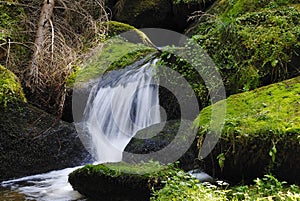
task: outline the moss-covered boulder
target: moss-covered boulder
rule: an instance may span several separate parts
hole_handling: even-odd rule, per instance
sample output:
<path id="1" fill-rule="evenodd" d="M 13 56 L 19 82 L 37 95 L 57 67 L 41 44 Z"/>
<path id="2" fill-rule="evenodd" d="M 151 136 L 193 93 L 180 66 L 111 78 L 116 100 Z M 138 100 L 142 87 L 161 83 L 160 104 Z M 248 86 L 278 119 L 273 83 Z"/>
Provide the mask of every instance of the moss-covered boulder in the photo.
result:
<path id="1" fill-rule="evenodd" d="M 134 30 L 138 30 L 133 26 L 131 26 L 131 25 L 116 21 L 109 21 L 107 22 L 106 23 L 106 24 L 108 28 L 108 34 L 107 32 L 108 37 L 111 37 L 116 36 L 125 32 L 131 31 Z"/>
<path id="2" fill-rule="evenodd" d="M 89 89 L 90 85 L 88 83 L 92 82 L 104 74 L 108 73 L 114 70 L 122 69 L 137 61 L 142 59 L 150 55 L 156 51 L 153 47 L 150 47 L 138 42 L 142 40 L 140 33 L 133 30 L 133 32 L 126 32 L 130 35 L 132 33 L 139 38 L 135 38 L 133 42 L 128 41 L 118 37 L 113 37 L 105 42 L 101 47 L 96 48 L 92 54 L 87 60 L 83 61 L 81 65 L 77 68 L 67 81 L 67 95 L 63 111 L 62 119 L 69 122 L 73 122 L 72 105 L 73 91 L 73 87 L 77 87 L 75 91 L 82 93 L 80 96 L 80 94 L 77 96 L 88 97 Z"/>
<path id="3" fill-rule="evenodd" d="M 221 178 L 236 181 L 251 181 L 255 178 L 261 176 L 266 173 L 271 172 L 281 180 L 300 183 L 300 154 L 300 76 L 292 79 L 270 85 L 251 91 L 230 96 L 226 101 L 227 107 L 227 112 L 221 138 L 211 154 L 211 155 L 204 159 L 206 167 L 206 171 Z M 199 127 L 199 142 L 201 142 L 208 131 L 206 129 L 211 119 L 211 106 L 202 110 L 195 122 Z M 215 103 L 216 107 L 223 102 Z"/>
<path id="4" fill-rule="evenodd" d="M 20 101 L 26 102 L 25 96 L 22 89 L 21 85 L 17 77 L 10 71 L 4 67 L 5 66 L 0 65 L 0 107 L 6 107 L 8 103 L 12 103 Z"/>
<path id="5" fill-rule="evenodd" d="M 126 39 L 118 37 L 114 37 L 104 42 L 102 46 L 95 48 L 89 56 L 79 67 L 75 73 L 75 75 L 71 76 L 67 83 L 69 88 L 73 87 L 76 80 L 76 86 L 80 86 L 80 83 L 85 83 L 97 78 L 102 75 L 112 70 L 116 70 L 121 69 L 143 58 L 156 50 L 153 48 L 145 45 L 141 43 L 137 43 L 140 41 L 132 42 L 128 42 Z"/>
<path id="6" fill-rule="evenodd" d="M 299 71 L 300 17 L 299 1 L 289 0 L 284 1 L 270 0 L 264 1 L 248 0 L 228 1 L 218 0 L 208 12 L 208 14 L 199 18 L 198 24 L 192 33 L 193 37 L 209 54 L 219 69 L 224 81 L 228 95 L 250 90 L 262 86 L 294 77 L 299 75 Z"/>
<path id="7" fill-rule="evenodd" d="M 20 102 L 15 102 L 13 103 L 8 103 L 6 107 L 0 106 L 0 173 L 0 181 L 35 174 L 42 173 L 53 170 L 80 165 L 83 163 L 88 162 L 91 158 L 89 154 L 85 149 L 82 144 L 73 125 L 60 121 L 54 116 L 50 115 L 39 109 L 26 103 Z"/>
<path id="8" fill-rule="evenodd" d="M 113 4 L 113 18 L 119 21 L 127 23 L 139 28 L 144 27 L 154 27 L 154 26 L 162 23 L 166 23 L 165 20 L 170 12 L 171 5 L 169 1 L 163 0 L 164 1 L 158 0 L 140 0 L 126 1 L 120 0 Z"/>
<path id="9" fill-rule="evenodd" d="M 69 181 L 73 188 L 73 189 L 90 198 L 98 200 L 113 201 L 122 201 L 126 200 L 134 201 L 149 200 L 153 189 L 159 189 L 163 187 L 162 180 L 165 180 L 177 170 L 172 166 L 162 166 L 155 162 L 148 163 L 130 164 L 121 162 L 119 163 L 111 163 L 95 165 L 87 165 L 73 172 L 69 176 Z"/>

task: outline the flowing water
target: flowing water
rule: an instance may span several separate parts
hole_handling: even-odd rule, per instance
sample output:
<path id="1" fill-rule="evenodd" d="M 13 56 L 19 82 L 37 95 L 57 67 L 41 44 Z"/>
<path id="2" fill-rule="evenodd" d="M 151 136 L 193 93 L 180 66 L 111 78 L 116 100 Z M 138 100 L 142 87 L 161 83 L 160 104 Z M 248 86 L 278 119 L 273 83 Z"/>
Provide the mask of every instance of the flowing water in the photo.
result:
<path id="1" fill-rule="evenodd" d="M 83 120 L 80 124 L 81 129 L 84 131 L 81 138 L 85 147 L 89 150 L 96 160 L 95 163 L 114 162 L 122 161 L 122 153 L 126 146 L 137 131 L 153 124 L 160 122 L 160 115 L 158 93 L 158 86 L 155 82 L 154 77 L 154 70 L 152 66 L 157 60 L 152 60 L 141 66 L 134 65 L 124 71 L 114 72 L 105 76 L 93 87 L 89 96 Z M 68 174 L 80 167 L 73 167 L 42 174 L 30 176 L 2 182 L 0 190 L 0 201 L 13 200 L 17 201 L 26 200 L 51 201 L 66 201 L 85 200 L 78 192 L 72 190 L 71 186 L 68 182 Z"/>
<path id="2" fill-rule="evenodd" d="M 2 189 L 2 193 L 0 193 L 0 201 L 9 200 L 14 200 L 18 201 L 25 200 L 51 201 L 71 201 L 80 200 L 83 196 L 76 191 L 73 191 L 72 186 L 68 182 L 68 174 L 80 167 L 76 167 L 72 168 L 67 168 L 62 170 L 52 171 L 48 173 L 41 174 L 25 177 L 18 179 L 13 180 L 5 181 L 1 183 Z"/>
<path id="3" fill-rule="evenodd" d="M 84 116 L 84 120 L 82 126 L 82 130 L 86 131 L 89 135 L 82 135 L 82 140 L 85 146 L 99 163 L 110 162 L 117 162 L 122 160 L 122 153 L 128 143 L 138 130 L 160 122 L 160 116 L 158 92 L 158 86 L 155 82 L 154 77 L 154 70 L 151 66 L 155 64 L 156 60 L 144 64 L 138 68 L 134 65 L 131 70 L 126 70 L 123 74 L 122 71 L 113 75 L 104 76 L 92 89 L 89 97 Z"/>

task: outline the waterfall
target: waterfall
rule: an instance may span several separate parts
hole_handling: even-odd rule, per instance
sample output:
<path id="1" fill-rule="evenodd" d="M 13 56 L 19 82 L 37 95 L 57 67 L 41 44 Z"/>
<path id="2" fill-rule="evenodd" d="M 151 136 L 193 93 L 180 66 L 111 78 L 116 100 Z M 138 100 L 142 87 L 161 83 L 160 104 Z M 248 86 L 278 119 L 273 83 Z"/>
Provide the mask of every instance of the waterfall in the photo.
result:
<path id="1" fill-rule="evenodd" d="M 93 86 L 88 99 L 81 125 L 85 132 L 81 136 L 85 145 L 93 155 L 98 163 L 122 161 L 122 153 L 126 146 L 137 131 L 153 124 L 160 122 L 160 115 L 158 93 L 158 86 L 155 82 L 153 65 L 157 62 L 157 58 L 146 63 L 142 60 L 122 70 L 110 72 L 101 78 L 98 83 Z M 18 193 L 22 200 L 57 201 L 74 200 L 82 200 L 82 196 L 77 192 L 72 190 L 71 186 L 68 182 L 68 174 L 82 166 L 53 171 L 47 173 L 25 177 L 18 179 L 1 182 L 0 187 L 7 189 L 10 188 L 11 192 L 7 194 L 7 197 L 14 196 Z"/>
<path id="2" fill-rule="evenodd" d="M 160 114 L 158 92 L 158 84 L 155 83 L 154 68 L 152 67 L 158 61 L 155 59 L 147 62 L 141 61 L 137 62 L 123 70 L 111 72 L 101 78 L 98 83 L 94 85 L 90 93 L 84 113 L 84 117 L 82 123 L 85 134 L 83 138 L 84 143 L 87 148 L 92 154 L 98 163 L 111 162 L 118 162 L 122 160 L 122 153 L 128 143 L 138 130 L 160 122 Z"/>

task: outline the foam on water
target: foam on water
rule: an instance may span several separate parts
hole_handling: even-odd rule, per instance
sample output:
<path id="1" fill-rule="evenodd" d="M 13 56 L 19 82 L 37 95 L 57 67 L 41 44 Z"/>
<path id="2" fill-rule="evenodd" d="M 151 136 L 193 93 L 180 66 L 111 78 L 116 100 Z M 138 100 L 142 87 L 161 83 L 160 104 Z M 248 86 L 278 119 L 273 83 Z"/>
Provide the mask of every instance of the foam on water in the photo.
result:
<path id="1" fill-rule="evenodd" d="M 12 180 L 1 182 L 1 186 L 5 188 L 10 187 L 12 191 L 14 191 L 25 195 L 27 200 L 50 201 L 68 201 L 77 200 L 83 196 L 72 189 L 72 186 L 68 182 L 68 174 L 82 166 L 78 166 L 80 167 L 68 168 L 62 170 L 52 171 L 47 173 L 34 175 Z"/>

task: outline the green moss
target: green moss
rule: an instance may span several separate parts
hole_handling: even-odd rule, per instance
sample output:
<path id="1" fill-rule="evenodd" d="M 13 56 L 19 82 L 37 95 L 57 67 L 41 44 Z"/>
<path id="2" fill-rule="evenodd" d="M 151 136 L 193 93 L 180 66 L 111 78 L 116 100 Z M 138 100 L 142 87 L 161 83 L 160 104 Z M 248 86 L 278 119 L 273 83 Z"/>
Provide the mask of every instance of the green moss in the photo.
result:
<path id="1" fill-rule="evenodd" d="M 259 11 L 260 9 L 267 8 L 274 8 L 299 3 L 299 1 L 297 0 L 266 0 L 262 1 L 256 0 L 237 0 L 231 1 L 223 0 L 218 0 L 208 11 L 210 14 L 214 14 L 220 16 L 232 18 L 238 17 L 246 13 Z"/>
<path id="2" fill-rule="evenodd" d="M 282 135 L 291 134 L 300 136 L 300 80 L 300 76 L 286 81 L 259 88 L 255 90 L 230 96 L 226 101 L 227 111 L 225 124 L 222 136 L 227 137 L 233 135 L 237 138 L 240 136 L 247 136 L 268 135 L 280 137 Z M 199 126 L 204 128 L 210 122 L 211 106 L 201 111 L 201 113 L 196 121 Z M 222 104 L 220 102 L 215 105 Z"/>
<path id="3" fill-rule="evenodd" d="M 118 162 L 120 163 L 108 163 L 96 165 L 92 165 L 90 164 L 86 165 L 82 168 L 77 170 L 70 174 L 77 174 L 86 173 L 91 175 L 95 174 L 108 176 L 115 177 L 127 175 L 133 175 L 137 177 L 144 178 L 148 178 L 152 177 L 163 176 L 169 174 L 168 170 L 169 171 L 173 171 L 173 166 L 163 166 L 161 165 L 157 162 L 152 162 L 135 164 L 131 164 L 123 162 Z"/>
<path id="4" fill-rule="evenodd" d="M 26 44 L 28 41 L 28 35 L 26 35 L 27 31 L 23 31 L 26 29 L 24 23 L 24 19 L 26 19 L 26 15 L 22 6 L 19 4 L 17 0 L 4 0 L 6 1 L 1 1 L 0 6 L 0 42 L 1 46 L 0 51 L 0 64 L 4 65 L 11 70 L 15 72 L 24 72 L 24 64 L 28 62 L 30 57 L 29 55 L 31 52 L 24 46 L 19 44 Z M 7 54 L 9 51 L 9 61 L 7 65 Z M 10 44 L 7 42 L 11 42 Z"/>
<path id="5" fill-rule="evenodd" d="M 14 38 L 16 35 L 17 31 L 21 30 L 20 29 L 20 21 L 23 19 L 24 15 L 24 10 L 20 7 L 14 4 L 18 1 L 14 0 L 7 0 L 0 4 L 0 42 L 5 41 L 7 37 Z"/>
<path id="6" fill-rule="evenodd" d="M 199 24 L 197 33 L 193 38 L 206 49 L 219 69 L 222 76 L 228 93 L 231 94 L 249 90 L 298 75 L 294 68 L 299 68 L 294 64 L 290 62 L 299 55 L 300 39 L 300 25 L 299 20 L 300 16 L 300 12 L 297 6 L 296 1 L 260 1 L 254 0 L 248 1 L 244 0 L 232 1 L 220 1 L 209 11 L 215 15 L 203 21 Z"/>
<path id="7" fill-rule="evenodd" d="M 144 58 L 151 53 L 153 53 L 155 50 L 152 48 L 147 47 L 149 48 L 143 47 L 145 48 L 141 47 L 143 48 L 138 48 L 129 52 L 125 55 L 120 58 L 119 60 L 115 61 L 109 66 L 108 71 L 121 69 L 135 62 L 136 61 L 140 60 Z"/>
<path id="8" fill-rule="evenodd" d="M 76 78 L 76 83 L 80 84 L 96 78 L 105 73 L 109 71 L 123 68 L 142 58 L 150 53 L 155 51 L 154 49 L 141 44 L 136 44 L 128 42 L 120 38 L 116 37 L 111 39 L 104 43 L 103 47 L 99 51 L 95 50 L 95 52 L 88 60 L 84 62 L 80 69 Z M 74 83 L 69 82 L 69 86 Z"/>
<path id="9" fill-rule="evenodd" d="M 113 21 L 109 21 L 107 22 L 108 30 L 108 36 L 111 37 L 116 36 L 122 33 L 133 30 L 137 30 L 136 28 L 132 26 L 121 22 Z"/>
<path id="10" fill-rule="evenodd" d="M 66 80 L 66 85 L 68 88 L 73 87 L 74 84 L 79 73 L 80 69 L 80 67 L 78 66 L 73 65 L 71 69 L 72 69 L 70 74 L 69 75 Z"/>
<path id="11" fill-rule="evenodd" d="M 121 69 L 143 58 L 150 53 L 155 51 L 154 49 L 141 44 L 147 40 L 145 34 L 132 26 L 120 22 L 112 21 L 107 22 L 108 28 L 108 37 L 101 47 L 95 48 L 90 57 L 80 65 L 73 66 L 72 73 L 68 77 L 66 81 L 68 87 L 72 87 L 75 81 L 79 83 L 88 81 L 91 79 L 97 78 L 100 75 L 108 71 Z M 131 30 L 129 38 L 131 35 L 133 42 L 122 39 L 122 33 L 127 32 Z M 125 37 L 128 38 L 127 34 Z"/>
<path id="12" fill-rule="evenodd" d="M 0 65 L 0 106 L 2 106 L 6 107 L 8 103 L 12 103 L 18 101 L 26 101 L 22 88 L 16 76 L 10 71 L 4 67 Z"/>
<path id="13" fill-rule="evenodd" d="M 298 172 L 300 157 L 296 153 L 300 151 L 300 104 L 299 100 L 300 96 L 300 76 L 289 80 L 259 88 L 248 92 L 232 95 L 225 100 L 219 102 L 213 105 L 215 110 L 226 101 L 227 108 L 223 130 L 219 140 L 211 154 L 212 160 L 208 159 L 204 159 L 208 169 L 218 167 L 214 171 L 221 177 L 238 182 L 242 180 L 248 181 L 267 173 L 275 174 L 280 179 L 284 179 L 290 182 L 300 181 Z M 195 121 L 195 123 L 199 128 L 199 145 L 201 148 L 204 137 L 214 129 L 209 127 L 211 119 L 212 106 L 203 109 Z"/>
<path id="14" fill-rule="evenodd" d="M 106 200 L 114 198 L 122 198 L 125 200 L 148 200 L 153 189 L 160 189 L 163 185 L 160 181 L 165 180 L 173 174 L 175 174 L 178 170 L 173 165 L 163 166 L 156 162 L 152 162 L 135 164 L 130 164 L 121 162 L 119 163 L 111 163 L 96 165 L 88 165 L 73 172 L 69 176 L 69 181 L 75 190 L 76 190 L 90 198 L 98 198 L 100 197 Z"/>

